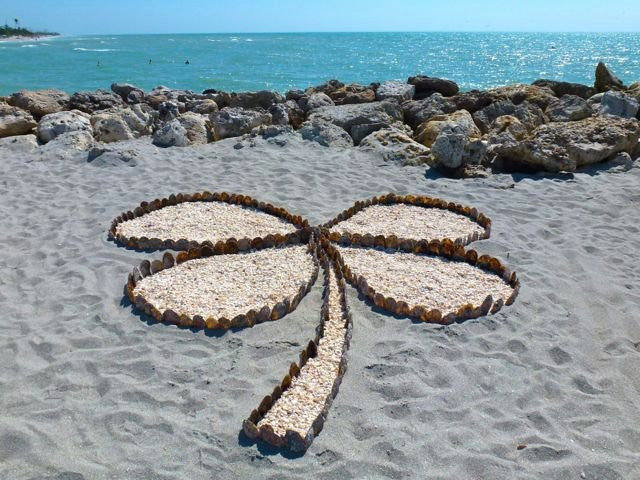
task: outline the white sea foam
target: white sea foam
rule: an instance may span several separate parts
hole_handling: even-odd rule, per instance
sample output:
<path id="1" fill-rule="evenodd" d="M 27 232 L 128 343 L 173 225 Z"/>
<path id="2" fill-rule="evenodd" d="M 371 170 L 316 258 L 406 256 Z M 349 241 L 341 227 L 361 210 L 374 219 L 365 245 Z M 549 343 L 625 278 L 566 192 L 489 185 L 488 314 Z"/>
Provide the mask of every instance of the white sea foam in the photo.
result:
<path id="1" fill-rule="evenodd" d="M 118 49 L 111 49 L 107 48 L 101 49 L 94 49 L 79 47 L 77 47 L 72 50 L 79 51 L 99 52 L 107 52 L 114 51 L 118 51 Z"/>
<path id="2" fill-rule="evenodd" d="M 37 47 L 40 45 L 30 44 L 26 44 L 21 46 L 23 48 L 32 48 Z"/>

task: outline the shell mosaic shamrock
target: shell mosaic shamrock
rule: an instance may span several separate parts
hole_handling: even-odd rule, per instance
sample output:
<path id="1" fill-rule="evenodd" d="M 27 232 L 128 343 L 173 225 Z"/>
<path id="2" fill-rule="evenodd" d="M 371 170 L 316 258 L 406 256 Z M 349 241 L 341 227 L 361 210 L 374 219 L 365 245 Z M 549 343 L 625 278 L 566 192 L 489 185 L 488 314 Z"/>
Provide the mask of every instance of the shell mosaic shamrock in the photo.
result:
<path id="1" fill-rule="evenodd" d="M 389 194 L 359 202 L 324 225 L 313 227 L 306 220 L 283 209 L 239 194 L 201 192 L 148 201 L 114 219 L 108 234 L 116 243 L 140 250 L 181 250 L 175 257 L 170 251 L 154 261 L 145 260 L 129 274 L 125 292 L 137 309 L 159 321 L 194 328 L 219 329 L 250 327 L 262 322 L 278 320 L 296 308 L 322 272 L 324 281 L 323 302 L 316 334 L 271 393 L 267 394 L 241 425 L 246 436 L 282 448 L 304 452 L 321 431 L 345 371 L 353 323 L 344 291 L 347 281 L 377 306 L 390 314 L 443 324 L 491 314 L 514 301 L 520 285 L 516 275 L 497 259 L 464 247 L 471 242 L 490 237 L 491 220 L 474 208 L 429 197 Z"/>

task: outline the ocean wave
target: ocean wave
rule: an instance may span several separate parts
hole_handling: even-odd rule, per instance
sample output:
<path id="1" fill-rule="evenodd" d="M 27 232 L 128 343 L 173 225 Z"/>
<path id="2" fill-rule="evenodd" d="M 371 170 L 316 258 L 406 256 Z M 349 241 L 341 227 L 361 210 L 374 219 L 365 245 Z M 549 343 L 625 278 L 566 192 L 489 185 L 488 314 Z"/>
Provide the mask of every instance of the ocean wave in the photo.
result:
<path id="1" fill-rule="evenodd" d="M 103 52 L 118 51 L 118 49 L 111 49 L 107 48 L 99 49 L 94 49 L 79 47 L 77 47 L 72 50 L 78 51 L 82 51 L 99 52 Z"/>
<path id="2" fill-rule="evenodd" d="M 40 45 L 32 44 L 25 44 L 20 46 L 23 48 L 32 48 L 37 47 Z"/>

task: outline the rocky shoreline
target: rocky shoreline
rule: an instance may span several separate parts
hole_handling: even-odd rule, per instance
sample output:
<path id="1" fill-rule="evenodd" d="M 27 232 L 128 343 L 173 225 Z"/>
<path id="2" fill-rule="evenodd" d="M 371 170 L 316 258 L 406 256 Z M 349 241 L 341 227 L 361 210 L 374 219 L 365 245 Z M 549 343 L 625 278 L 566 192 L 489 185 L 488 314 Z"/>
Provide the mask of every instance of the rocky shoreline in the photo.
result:
<path id="1" fill-rule="evenodd" d="M 481 91 L 460 92 L 454 81 L 420 75 L 408 78 L 406 82 L 392 81 L 367 85 L 347 84 L 334 80 L 304 90 L 293 90 L 282 94 L 269 91 L 230 93 L 209 89 L 201 93 L 158 86 L 148 93 L 130 84 L 112 84 L 111 91 L 81 92 L 70 95 L 59 90 L 21 91 L 0 99 L 0 146 L 30 150 L 52 145 L 87 151 L 89 157 L 96 158 L 109 149 L 106 144 L 148 136 L 157 147 L 182 147 L 207 143 L 233 137 L 296 135 L 327 147 L 356 148 L 375 152 L 386 161 L 409 165 L 426 165 L 452 177 L 484 176 L 493 172 L 571 172 L 582 167 L 609 160 L 628 166 L 640 155 L 640 128 L 639 119 L 640 82 L 626 86 L 601 63 L 596 68 L 594 86 L 548 80 L 537 80 L 530 85 L 518 84 Z"/>

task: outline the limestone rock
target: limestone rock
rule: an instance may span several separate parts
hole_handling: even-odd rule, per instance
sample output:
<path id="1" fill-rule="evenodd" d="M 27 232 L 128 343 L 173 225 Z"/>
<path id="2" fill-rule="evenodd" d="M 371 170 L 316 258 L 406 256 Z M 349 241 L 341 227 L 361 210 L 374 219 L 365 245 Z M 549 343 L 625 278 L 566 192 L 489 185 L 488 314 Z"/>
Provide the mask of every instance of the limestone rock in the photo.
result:
<path id="1" fill-rule="evenodd" d="M 327 106 L 331 106 L 335 105 L 334 101 L 326 94 L 322 92 L 312 93 L 306 100 L 306 104 L 302 105 L 303 110 L 308 111 L 316 109 L 322 107 Z"/>
<path id="2" fill-rule="evenodd" d="M 226 138 L 238 136 L 248 133 L 254 128 L 260 125 L 270 125 L 272 119 L 270 114 L 262 111 L 247 110 L 240 108 L 236 108 L 226 107 L 219 111 L 210 115 L 210 118 L 214 140 L 218 140 Z"/>
<path id="3" fill-rule="evenodd" d="M 90 114 L 102 110 L 124 106 L 124 102 L 120 96 L 114 93 L 103 90 L 98 90 L 95 92 L 77 92 L 72 95 L 69 101 L 69 108 L 78 110 Z"/>
<path id="4" fill-rule="evenodd" d="M 46 143 L 63 134 L 70 132 L 84 131 L 89 132 L 92 136 L 92 127 L 88 115 L 78 111 L 65 111 L 45 115 L 40 121 L 37 126 L 37 136 L 41 142 Z"/>
<path id="5" fill-rule="evenodd" d="M 463 133 L 469 138 L 478 138 L 482 135 L 476 126 L 470 113 L 465 110 L 461 110 L 450 114 L 437 115 L 418 126 L 416 130 L 415 139 L 424 146 L 431 147 L 441 132 L 448 128 L 459 127 L 459 131 Z"/>
<path id="6" fill-rule="evenodd" d="M 376 99 L 381 101 L 382 100 L 394 99 L 401 103 L 408 100 L 412 100 L 415 92 L 416 86 L 404 82 L 396 81 L 386 81 L 381 84 L 376 91 Z"/>
<path id="7" fill-rule="evenodd" d="M 132 104 L 136 104 L 141 103 L 144 99 L 144 91 L 141 89 L 133 85 L 125 83 L 123 84 L 113 83 L 111 86 L 111 90 L 115 93 L 120 96 L 125 103 Z"/>
<path id="8" fill-rule="evenodd" d="M 11 95 L 8 100 L 9 105 L 18 107 L 31 113 L 37 121 L 45 115 L 62 111 L 68 107 L 69 95 L 62 91 L 58 90 L 49 89 L 34 91 L 22 90 Z"/>
<path id="9" fill-rule="evenodd" d="M 49 152 L 53 154 L 57 154 L 57 152 L 65 152 L 71 150 L 87 151 L 95 146 L 95 142 L 92 134 L 90 130 L 77 130 L 73 131 L 67 131 L 57 136 L 41 148 L 45 152 Z M 70 113 L 68 112 L 60 112 L 63 113 Z"/>
<path id="10" fill-rule="evenodd" d="M 207 125 L 206 117 L 192 112 L 187 112 L 179 117 L 171 120 L 165 124 L 153 134 L 153 144 L 163 147 L 180 146 L 185 146 L 201 144 L 206 144 L 209 140 L 209 132 Z"/>
<path id="11" fill-rule="evenodd" d="M 472 90 L 467 92 L 459 93 L 447 99 L 455 105 L 455 110 L 466 110 L 472 114 L 492 103 L 494 99 L 490 93 L 486 91 Z"/>
<path id="12" fill-rule="evenodd" d="M 278 103 L 271 106 L 268 111 L 272 118 L 272 125 L 289 125 L 290 121 L 289 122 L 288 110 L 287 106 L 283 103 Z"/>
<path id="13" fill-rule="evenodd" d="M 32 115 L 28 112 L 17 107 L 13 107 L 3 103 L 0 103 L 0 138 L 27 134 L 31 133 L 37 124 Z"/>
<path id="14" fill-rule="evenodd" d="M 508 100 L 501 100 L 493 103 L 473 114 L 473 119 L 484 135 L 492 129 L 494 121 L 501 116 L 510 115 L 518 118 L 528 131 L 531 131 L 546 121 L 545 113 L 536 105 L 525 101 L 517 105 Z"/>
<path id="15" fill-rule="evenodd" d="M 296 129 L 300 127 L 306 118 L 305 113 L 295 101 L 291 100 L 287 100 L 284 104 L 287 111 L 287 115 L 289 119 L 289 123 Z"/>
<path id="16" fill-rule="evenodd" d="M 640 126 L 637 120 L 610 116 L 594 116 L 582 120 L 569 122 L 555 122 L 540 126 L 523 142 L 514 142 L 495 147 L 494 151 L 497 156 L 497 161 L 505 168 L 513 170 L 541 170 L 553 172 L 574 171 L 579 167 L 600 162 L 622 152 L 631 153 L 636 146 L 640 137 Z"/>
<path id="17" fill-rule="evenodd" d="M 204 99 L 198 99 L 192 100 L 186 103 L 186 110 L 196 113 L 206 115 L 217 112 L 219 108 L 217 104 L 213 99 L 206 98 Z"/>
<path id="18" fill-rule="evenodd" d="M 560 98 L 550 103 L 545 112 L 545 113 L 550 120 L 555 122 L 564 121 L 574 121 L 586 118 L 592 115 L 593 111 L 585 99 L 575 95 L 565 95 Z"/>
<path id="19" fill-rule="evenodd" d="M 319 119 L 312 119 L 303 123 L 298 132 L 304 140 L 314 141 L 324 146 L 331 147 L 353 147 L 353 141 L 350 135 L 342 128 L 332 123 Z"/>
<path id="20" fill-rule="evenodd" d="M 228 106 L 235 108 L 243 108 L 245 109 L 260 108 L 267 110 L 274 104 L 280 103 L 284 103 L 285 99 L 280 93 L 266 90 L 254 92 L 245 92 L 234 94 L 232 94 Z"/>
<path id="21" fill-rule="evenodd" d="M 635 98 L 617 91 L 608 91 L 592 97 L 589 101 L 594 107 L 599 115 L 613 115 L 625 118 L 635 118 L 638 113 L 639 104 Z"/>
<path id="22" fill-rule="evenodd" d="M 357 104 L 375 102 L 376 98 L 375 90 L 370 87 L 366 87 L 356 83 L 346 85 L 328 94 L 337 106 L 338 105 Z"/>
<path id="23" fill-rule="evenodd" d="M 535 81 L 534 81 L 532 85 L 540 87 L 546 87 L 551 89 L 557 97 L 561 97 L 565 95 L 574 95 L 586 100 L 595 94 L 596 92 L 593 87 L 577 83 L 574 83 L 544 79 L 540 79 Z"/>
<path id="24" fill-rule="evenodd" d="M 401 165 L 414 165 L 427 164 L 430 160 L 430 149 L 413 140 L 407 133 L 395 128 L 383 128 L 365 137 L 360 143 L 359 148 L 374 152 L 381 156 L 385 161 L 397 163 Z"/>
<path id="25" fill-rule="evenodd" d="M 168 122 L 176 118 L 180 115 L 180 110 L 177 102 L 167 100 L 157 105 L 158 115 L 159 121 L 164 122 Z"/>
<path id="26" fill-rule="evenodd" d="M 329 106 L 319 108 L 313 112 L 309 117 L 310 120 L 322 120 L 338 126 L 346 130 L 352 137 L 356 145 L 366 136 L 375 131 L 392 125 L 403 120 L 403 112 L 399 105 L 395 102 L 383 101 L 361 104 L 356 104 Z"/>
<path id="27" fill-rule="evenodd" d="M 129 108 L 104 111 L 92 115 L 90 120 L 92 125 L 95 137 L 99 141 L 107 143 L 137 138 L 144 135 L 151 135 L 155 119 L 157 113 L 148 106 L 144 104 L 135 104 Z"/>
<path id="28" fill-rule="evenodd" d="M 516 84 L 496 88 L 486 91 L 492 97 L 494 102 L 507 101 L 516 105 L 526 102 L 537 106 L 543 110 L 552 102 L 557 98 L 554 93 L 550 88 L 523 84 Z"/>
<path id="29" fill-rule="evenodd" d="M 449 97 L 457 94 L 459 90 L 458 84 L 450 80 L 420 75 L 408 77 L 407 83 L 415 86 L 415 90 L 414 99 L 423 99 L 435 93 L 439 93 L 445 97 Z"/>
<path id="30" fill-rule="evenodd" d="M 599 62 L 596 68 L 595 76 L 595 80 L 594 87 L 598 93 L 605 92 L 613 89 L 618 90 L 624 89 L 624 85 L 621 80 L 610 71 L 603 62 Z"/>
<path id="31" fill-rule="evenodd" d="M 455 112 L 458 108 L 454 101 L 450 98 L 444 98 L 440 93 L 436 93 L 424 99 L 420 100 L 414 100 L 403 102 L 401 106 L 403 111 L 404 117 L 408 125 L 415 129 L 421 124 L 435 116 Z"/>
<path id="32" fill-rule="evenodd" d="M 22 135 L 0 138 L 0 149 L 5 152 L 7 151 L 17 153 L 23 153 L 30 152 L 38 148 L 38 143 L 35 135 L 31 134 L 25 134 L 27 135 Z"/>

